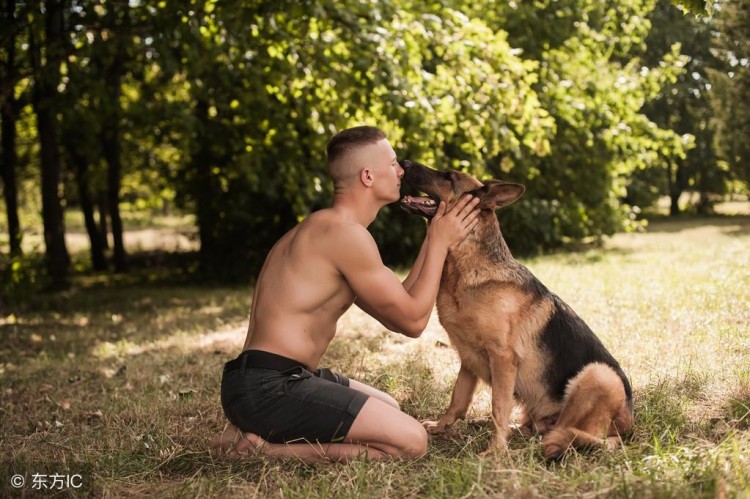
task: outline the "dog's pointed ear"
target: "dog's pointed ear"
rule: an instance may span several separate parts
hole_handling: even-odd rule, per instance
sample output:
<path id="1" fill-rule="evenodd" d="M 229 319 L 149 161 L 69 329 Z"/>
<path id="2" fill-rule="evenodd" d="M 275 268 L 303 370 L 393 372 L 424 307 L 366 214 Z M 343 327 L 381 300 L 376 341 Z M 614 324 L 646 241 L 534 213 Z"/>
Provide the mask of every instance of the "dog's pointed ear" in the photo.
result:
<path id="1" fill-rule="evenodd" d="M 481 209 L 490 209 L 495 210 L 510 205 L 521 197 L 525 191 L 525 187 L 520 184 L 494 180 L 483 181 L 484 186 L 472 191 L 472 194 L 480 198 L 480 202 L 478 206 Z"/>

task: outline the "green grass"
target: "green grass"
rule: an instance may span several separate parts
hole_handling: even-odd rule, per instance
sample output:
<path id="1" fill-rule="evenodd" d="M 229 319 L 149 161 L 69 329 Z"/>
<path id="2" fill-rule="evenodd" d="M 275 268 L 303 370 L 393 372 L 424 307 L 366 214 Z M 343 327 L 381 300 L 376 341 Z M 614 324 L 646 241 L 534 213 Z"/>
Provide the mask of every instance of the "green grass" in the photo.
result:
<path id="1" fill-rule="evenodd" d="M 164 282 L 80 278 L 73 289 L 62 294 L 34 296 L 31 304 L 0 320 L 0 481 L 0 495 L 14 492 L 8 483 L 12 474 L 77 473 L 83 477 L 83 489 L 62 491 L 59 495 L 201 497 L 551 497 L 747 497 L 750 493 L 750 312 L 750 217 L 690 218 L 653 224 L 646 233 L 617 235 L 602 248 L 535 258 L 526 262 L 533 272 L 580 313 L 624 366 L 634 385 L 636 420 L 634 432 L 623 448 L 614 452 L 571 453 L 562 463 L 546 463 L 538 440 L 513 436 L 508 456 L 478 458 L 490 438 L 488 389 L 480 390 L 467 420 L 459 422 L 444 436 L 431 439 L 428 456 L 414 462 L 365 462 L 311 465 L 252 457 L 236 463 L 210 457 L 205 444 L 225 424 L 218 401 L 221 364 L 240 351 L 251 291 L 243 287 L 203 287 Z M 414 340 L 392 334 L 357 310 L 347 312 L 323 363 L 391 393 L 409 414 L 421 419 L 438 417 L 447 405 L 459 362 L 435 316 L 421 338 Z"/>

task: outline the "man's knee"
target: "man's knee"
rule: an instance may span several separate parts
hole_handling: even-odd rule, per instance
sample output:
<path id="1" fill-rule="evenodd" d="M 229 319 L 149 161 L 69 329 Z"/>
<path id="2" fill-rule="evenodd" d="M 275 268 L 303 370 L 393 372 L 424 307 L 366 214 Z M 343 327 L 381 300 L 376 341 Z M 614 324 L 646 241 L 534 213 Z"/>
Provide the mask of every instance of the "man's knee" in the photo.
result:
<path id="1" fill-rule="evenodd" d="M 393 407 L 399 410 L 400 410 L 400 405 L 396 399 L 389 395 L 385 393 L 383 393 L 384 397 L 384 401 Z"/>
<path id="2" fill-rule="evenodd" d="M 404 439 L 402 443 L 401 454 L 401 459 L 418 459 L 427 453 L 428 443 L 428 437 L 427 433 L 421 424 L 417 423 L 411 425 L 404 433 Z"/>
<path id="3" fill-rule="evenodd" d="M 393 397 L 386 393 L 376 388 L 352 379 L 350 379 L 350 387 L 357 390 L 365 393 L 370 396 L 382 401 L 395 408 L 400 410 L 400 406 L 398 402 Z"/>
<path id="4" fill-rule="evenodd" d="M 397 400 L 390 395 L 380 390 L 371 387 L 372 392 L 365 392 L 369 395 L 378 399 L 386 403 L 392 407 L 400 411 L 401 410 L 400 405 Z"/>

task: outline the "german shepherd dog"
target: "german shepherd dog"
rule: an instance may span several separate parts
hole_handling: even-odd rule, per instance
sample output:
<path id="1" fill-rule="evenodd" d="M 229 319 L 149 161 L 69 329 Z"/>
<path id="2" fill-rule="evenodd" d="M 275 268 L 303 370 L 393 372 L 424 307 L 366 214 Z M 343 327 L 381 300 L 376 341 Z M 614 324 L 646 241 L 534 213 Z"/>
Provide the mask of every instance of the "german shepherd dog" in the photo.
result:
<path id="1" fill-rule="evenodd" d="M 404 180 L 428 197 L 405 196 L 400 203 L 405 210 L 431 219 L 440 201 L 445 201 L 449 209 L 466 192 L 480 198 L 480 222 L 468 237 L 449 251 L 443 270 L 437 302 L 439 318 L 460 358 L 461 365 L 448 410 L 438 421 L 422 422 L 429 433 L 439 433 L 467 414 L 479 378 L 491 386 L 494 433 L 486 453 L 507 449 L 511 413 L 516 402 L 524 410 L 519 430 L 527 436 L 535 431 L 541 434 L 545 457 L 558 460 L 570 447 L 615 448 L 633 425 L 632 394 L 630 383 L 621 367 L 583 320 L 561 299 L 550 291 L 523 265 L 514 259 L 503 237 L 495 211 L 516 201 L 526 191 L 523 185 L 496 180 L 480 181 L 470 175 L 453 170 L 437 171 L 415 162 L 405 160 L 400 163 L 405 171 Z"/>

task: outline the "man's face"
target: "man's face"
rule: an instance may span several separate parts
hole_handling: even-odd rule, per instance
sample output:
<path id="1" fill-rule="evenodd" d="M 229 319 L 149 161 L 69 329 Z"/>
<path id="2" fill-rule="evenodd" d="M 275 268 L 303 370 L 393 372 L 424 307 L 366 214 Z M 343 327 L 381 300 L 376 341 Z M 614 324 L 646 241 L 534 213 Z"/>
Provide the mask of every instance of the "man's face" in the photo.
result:
<path id="1" fill-rule="evenodd" d="M 399 164 L 395 153 L 388 141 L 384 139 L 373 145 L 373 151 L 371 167 L 375 176 L 375 181 L 374 185 L 383 196 L 391 202 L 399 201 L 400 197 L 401 178 L 404 176 L 404 171 Z"/>

